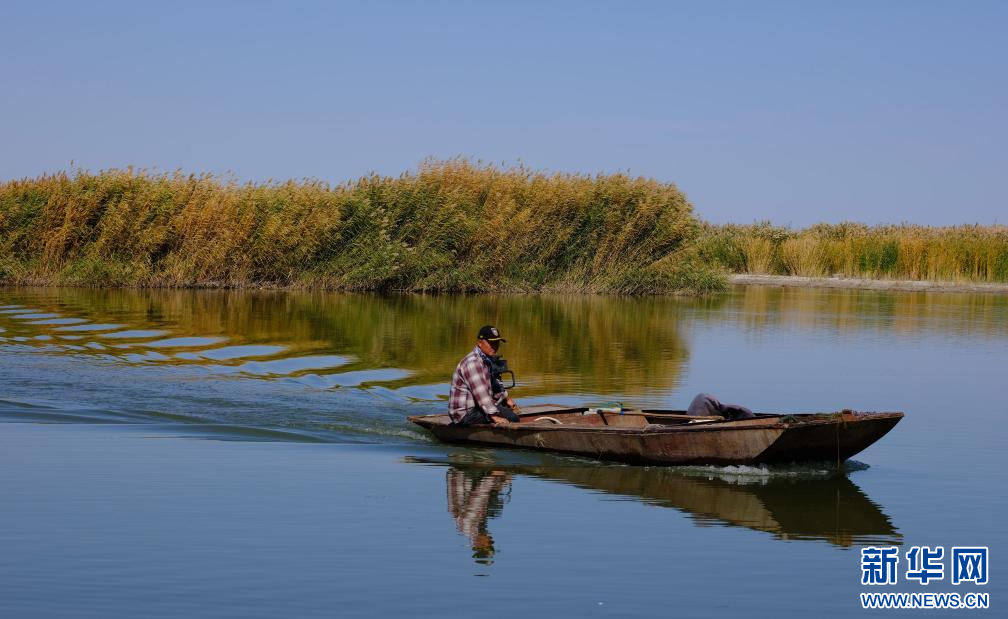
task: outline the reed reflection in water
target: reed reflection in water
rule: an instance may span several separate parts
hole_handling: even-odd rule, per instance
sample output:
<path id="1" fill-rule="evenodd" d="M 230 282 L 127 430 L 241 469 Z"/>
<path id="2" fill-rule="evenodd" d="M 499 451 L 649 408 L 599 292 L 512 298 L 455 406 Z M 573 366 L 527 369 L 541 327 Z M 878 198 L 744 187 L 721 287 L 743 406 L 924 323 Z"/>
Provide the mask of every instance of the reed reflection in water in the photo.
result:
<path id="1" fill-rule="evenodd" d="M 120 361 L 185 367 L 200 366 L 220 371 L 229 368 L 252 375 L 279 375 L 304 379 L 308 386 L 380 385 L 392 389 L 408 388 L 409 398 L 443 400 L 454 364 L 472 347 L 478 327 L 489 322 L 500 325 L 509 341 L 502 352 L 519 374 L 521 396 L 596 394 L 659 394 L 674 388 L 689 354 L 679 331 L 677 314 L 667 300 L 639 300 L 629 312 L 623 299 L 597 297 L 366 295 L 325 293 L 274 292 L 58 289 L 5 291 L 3 297 L 11 312 L 44 311 L 60 323 L 26 323 L 14 312 L 0 319 L 12 336 L 47 334 L 64 343 L 47 352 L 71 351 L 81 355 L 113 348 Z M 330 378 L 336 368 L 350 376 Z M 81 339 L 92 339 L 95 346 L 82 347 Z M 319 359 L 339 362 L 318 364 Z"/>
<path id="2" fill-rule="evenodd" d="M 1008 335 L 1008 296 L 834 290 L 780 289 L 755 287 L 735 287 L 729 294 L 699 299 L 553 296 L 370 295 L 323 292 L 17 288 L 0 290 L 0 350 L 14 366 L 38 355 L 62 357 L 60 374 L 70 384 L 98 384 L 130 410 L 148 410 L 155 395 L 163 411 L 227 422 L 318 431 L 371 429 L 383 436 L 412 432 L 406 416 L 443 411 L 454 364 L 472 347 L 477 329 L 488 322 L 500 327 L 508 341 L 501 351 L 517 374 L 519 385 L 513 393 L 522 405 L 551 401 L 585 406 L 611 401 L 660 408 L 683 408 L 697 391 L 707 391 L 765 412 L 831 410 L 846 406 L 883 406 L 891 389 L 872 377 L 861 376 L 862 386 L 877 393 L 857 400 L 824 369 L 808 369 L 829 345 L 836 367 L 847 364 L 839 355 L 855 360 L 860 351 L 843 343 L 856 336 L 888 344 L 920 339 L 959 342 L 1002 340 Z M 271 407 L 250 405 L 259 395 L 237 402 L 242 380 L 270 382 Z M 214 382 L 212 410 L 193 393 L 193 377 Z M 26 369 L 23 383 L 8 382 L 8 393 L 37 393 Z M 52 396 L 72 403 L 80 392 L 62 389 Z M 121 378 L 145 382 L 143 394 Z M 771 343 L 761 348 L 752 345 L 751 335 Z M 812 387 L 794 389 L 799 378 Z M 147 382 L 144 377 L 166 379 L 159 383 Z"/>
<path id="3" fill-rule="evenodd" d="M 762 331 L 772 326 L 786 325 L 807 331 L 825 329 L 838 332 L 884 331 L 887 336 L 927 335 L 941 334 L 948 337 L 991 336 L 1008 337 L 1008 295 L 992 294 L 934 292 L 893 292 L 866 290 L 818 289 L 758 286 L 736 286 L 732 293 L 736 298 L 732 302 L 739 310 L 735 315 L 741 324 L 754 331 Z M 727 300 L 720 296 L 713 303 L 721 304 Z M 720 321 L 725 315 L 718 315 Z"/>

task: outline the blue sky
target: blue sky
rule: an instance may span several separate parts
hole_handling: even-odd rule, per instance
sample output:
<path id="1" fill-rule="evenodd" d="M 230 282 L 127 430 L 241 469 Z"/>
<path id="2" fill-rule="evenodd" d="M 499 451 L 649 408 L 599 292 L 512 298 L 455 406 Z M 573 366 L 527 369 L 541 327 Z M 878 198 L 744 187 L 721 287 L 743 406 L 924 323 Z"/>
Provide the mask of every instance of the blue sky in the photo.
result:
<path id="1" fill-rule="evenodd" d="M 138 167 L 232 174 L 242 181 L 313 177 L 339 182 L 368 173 L 398 174 L 430 156 L 471 158 L 554 171 L 597 173 L 621 170 L 674 182 L 688 194 L 702 218 L 743 223 L 759 220 L 802 226 L 821 221 L 910 222 L 929 224 L 1008 222 L 1004 185 L 1008 163 L 1008 2 L 809 2 L 465 2 L 339 3 L 277 2 L 5 2 L 0 8 L 0 179 L 20 178 L 70 168 Z"/>

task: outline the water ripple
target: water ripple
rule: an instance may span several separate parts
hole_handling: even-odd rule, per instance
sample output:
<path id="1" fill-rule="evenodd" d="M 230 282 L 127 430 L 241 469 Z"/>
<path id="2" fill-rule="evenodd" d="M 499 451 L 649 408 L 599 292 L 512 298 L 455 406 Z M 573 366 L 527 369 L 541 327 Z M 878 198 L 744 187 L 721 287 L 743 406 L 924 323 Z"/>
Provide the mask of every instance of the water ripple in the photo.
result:
<path id="1" fill-rule="evenodd" d="M 251 361 L 236 367 L 222 366 L 218 365 L 212 366 L 207 366 L 210 370 L 224 373 L 237 371 L 243 373 L 257 375 L 287 375 L 310 369 L 323 369 L 341 366 L 350 362 L 351 358 L 343 356 L 329 355 L 294 357 L 269 361 Z"/>
<path id="2" fill-rule="evenodd" d="M 184 352 L 174 355 L 178 358 L 188 360 L 199 360 L 206 359 L 219 361 L 251 357 L 260 357 L 271 356 L 287 350 L 288 346 L 272 345 L 238 345 L 214 349 L 204 350 L 197 352 Z"/>
<path id="3" fill-rule="evenodd" d="M 171 358 L 155 351 L 148 351 L 143 353 L 134 353 L 123 355 L 122 358 L 129 362 L 138 363 L 149 361 L 165 361 Z"/>
<path id="4" fill-rule="evenodd" d="M 150 347 L 164 348 L 199 347 L 208 346 L 226 341 L 229 338 L 223 337 L 201 337 L 191 336 L 189 337 L 182 337 L 172 338 L 145 343 L 144 345 Z"/>
<path id="5" fill-rule="evenodd" d="M 122 328 L 124 326 L 120 324 L 104 323 L 91 323 L 87 324 L 83 324 L 59 327 L 55 330 L 60 331 L 72 332 L 79 331 L 109 331 Z"/>
<path id="6" fill-rule="evenodd" d="M 26 324 L 43 326 L 48 325 L 69 325 L 89 322 L 85 319 L 81 318 L 50 318 L 52 319 L 39 320 L 35 320 Z"/>
<path id="7" fill-rule="evenodd" d="M 132 330 L 125 330 L 99 334 L 99 337 L 121 339 L 130 339 L 134 338 L 138 339 L 158 337 L 171 333 L 166 330 L 150 330 L 134 329 Z"/>
<path id="8" fill-rule="evenodd" d="M 296 381 L 309 386 L 321 388 L 344 387 L 355 387 L 366 383 L 389 382 L 410 377 L 413 373 L 406 370 L 392 368 L 365 370 L 346 372 L 321 376 L 316 373 L 298 377 Z"/>

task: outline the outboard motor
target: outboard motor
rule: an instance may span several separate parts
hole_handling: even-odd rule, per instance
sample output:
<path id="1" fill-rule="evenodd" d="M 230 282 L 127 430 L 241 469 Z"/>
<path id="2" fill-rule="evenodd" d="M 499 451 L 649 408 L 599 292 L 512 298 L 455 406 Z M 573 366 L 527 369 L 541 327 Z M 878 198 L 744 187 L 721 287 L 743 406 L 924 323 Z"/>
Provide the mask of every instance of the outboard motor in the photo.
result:
<path id="1" fill-rule="evenodd" d="M 499 356 L 490 356 L 488 369 L 491 377 L 491 385 L 493 393 L 495 397 L 506 389 L 514 388 L 516 384 L 514 372 L 510 370 L 506 360 Z M 508 374 L 510 378 L 510 385 L 504 384 L 504 378 Z"/>

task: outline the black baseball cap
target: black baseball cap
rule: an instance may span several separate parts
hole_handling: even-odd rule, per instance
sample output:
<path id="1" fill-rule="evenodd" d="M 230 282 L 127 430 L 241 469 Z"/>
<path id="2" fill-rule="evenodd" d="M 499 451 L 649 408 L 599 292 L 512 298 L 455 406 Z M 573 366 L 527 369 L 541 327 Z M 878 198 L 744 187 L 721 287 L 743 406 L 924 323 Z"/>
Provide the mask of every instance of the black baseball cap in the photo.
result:
<path id="1" fill-rule="evenodd" d="M 501 337 L 497 328 L 491 325 L 485 325 L 479 331 L 477 340 L 478 339 L 490 341 L 497 341 L 506 342 L 506 340 Z"/>

